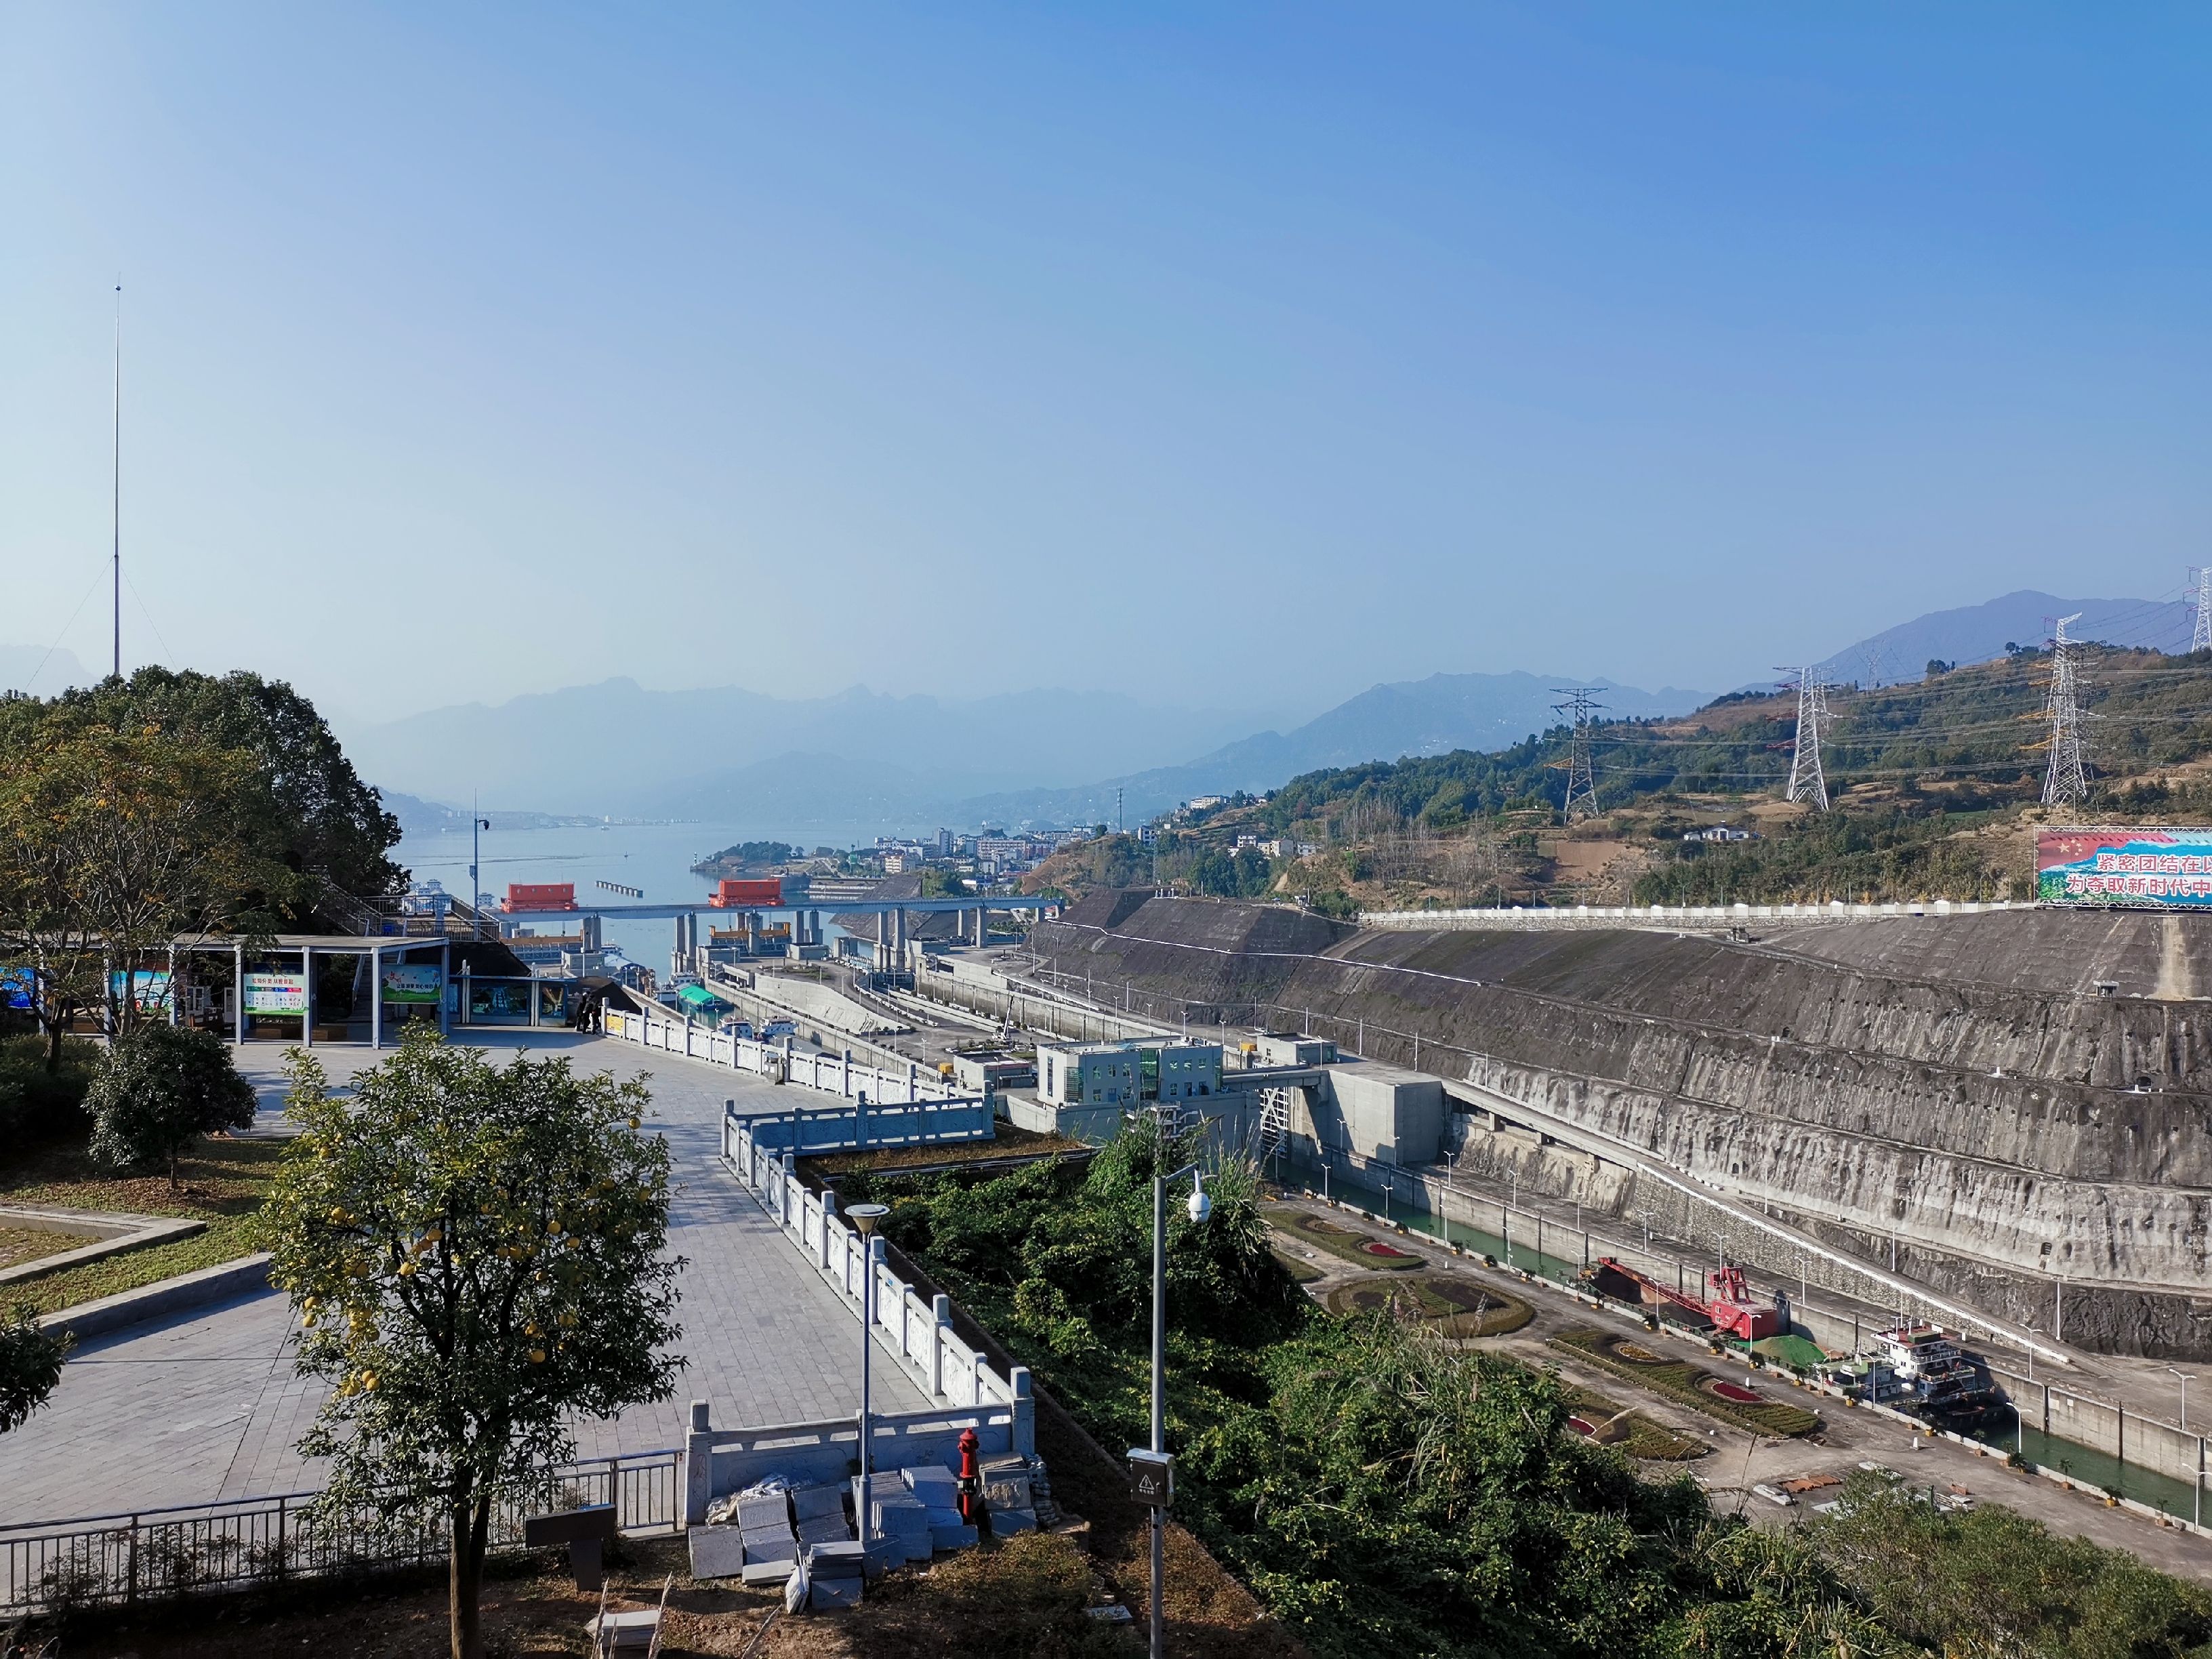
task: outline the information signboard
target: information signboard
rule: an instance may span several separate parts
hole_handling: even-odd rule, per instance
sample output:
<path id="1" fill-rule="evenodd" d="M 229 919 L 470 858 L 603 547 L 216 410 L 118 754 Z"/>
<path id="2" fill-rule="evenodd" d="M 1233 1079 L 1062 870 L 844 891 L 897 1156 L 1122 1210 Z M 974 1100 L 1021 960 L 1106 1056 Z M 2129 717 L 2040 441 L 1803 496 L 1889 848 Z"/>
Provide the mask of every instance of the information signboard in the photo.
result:
<path id="1" fill-rule="evenodd" d="M 441 969 L 438 963 L 386 963 L 382 972 L 382 999 L 386 1004 L 413 1004 L 434 1006 L 439 1000 L 441 989 Z"/>
<path id="2" fill-rule="evenodd" d="M 2041 903 L 2056 906 L 2166 909 L 2212 909 L 2212 827 L 2125 826 L 2038 830 L 2037 836 L 2038 898 Z"/>
<path id="3" fill-rule="evenodd" d="M 166 1009 L 170 992 L 171 975 L 165 970 L 137 969 L 131 974 L 130 993 L 140 1013 L 152 1012 Z M 112 970 L 110 975 L 110 994 L 118 1003 L 126 994 L 125 974 L 120 970 Z"/>
<path id="4" fill-rule="evenodd" d="M 244 975 L 244 1010 L 250 1014 L 304 1016 L 307 1005 L 307 989 L 303 975 L 296 972 L 250 972 Z"/>

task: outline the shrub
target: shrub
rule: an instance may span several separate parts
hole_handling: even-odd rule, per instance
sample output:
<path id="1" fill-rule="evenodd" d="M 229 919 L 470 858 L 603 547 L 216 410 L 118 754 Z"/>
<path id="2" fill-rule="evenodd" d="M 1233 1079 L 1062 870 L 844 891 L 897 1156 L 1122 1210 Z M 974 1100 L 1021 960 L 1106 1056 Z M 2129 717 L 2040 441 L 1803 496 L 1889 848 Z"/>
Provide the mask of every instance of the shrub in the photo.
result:
<path id="1" fill-rule="evenodd" d="M 178 1186 L 177 1164 L 183 1149 L 204 1134 L 251 1127 L 256 1111 L 254 1091 L 235 1071 L 228 1047 L 212 1032 L 152 1023 L 118 1038 L 101 1059 L 86 1101 L 94 1121 L 89 1150 L 97 1161 L 116 1170 L 166 1169 L 173 1193 Z"/>

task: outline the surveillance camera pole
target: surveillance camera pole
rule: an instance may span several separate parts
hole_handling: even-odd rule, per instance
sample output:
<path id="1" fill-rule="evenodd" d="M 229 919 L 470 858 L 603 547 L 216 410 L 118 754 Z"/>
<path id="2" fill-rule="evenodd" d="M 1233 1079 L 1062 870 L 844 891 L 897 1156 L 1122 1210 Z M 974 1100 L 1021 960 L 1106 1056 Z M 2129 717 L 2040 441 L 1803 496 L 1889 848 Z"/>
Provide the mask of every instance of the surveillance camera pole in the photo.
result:
<path id="1" fill-rule="evenodd" d="M 1202 1194 L 1198 1164 L 1192 1164 L 1165 1176 L 1156 1172 L 1153 1181 L 1153 1233 L 1151 1406 L 1151 1450 L 1164 1454 L 1164 1267 L 1166 1191 L 1169 1183 L 1188 1175 L 1194 1178 L 1193 1218 L 1202 1222 L 1205 1214 L 1197 1203 Z M 1165 1508 L 1156 1504 L 1151 1510 L 1149 1638 L 1150 1659 L 1161 1659 L 1164 1653 L 1164 1611 L 1163 1589 Z M 1164 1132 L 1158 1141 L 1162 1152 L 1170 1144 Z"/>

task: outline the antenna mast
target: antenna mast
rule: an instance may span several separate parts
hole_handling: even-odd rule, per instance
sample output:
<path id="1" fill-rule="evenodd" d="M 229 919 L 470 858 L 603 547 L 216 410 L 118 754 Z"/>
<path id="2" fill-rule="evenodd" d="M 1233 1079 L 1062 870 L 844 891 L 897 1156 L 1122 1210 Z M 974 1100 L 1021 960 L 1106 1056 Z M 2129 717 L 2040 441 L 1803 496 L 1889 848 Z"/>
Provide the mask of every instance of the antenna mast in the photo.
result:
<path id="1" fill-rule="evenodd" d="M 113 465 L 112 504 L 112 676 L 120 679 L 120 585 L 119 517 L 120 400 L 120 295 L 122 291 L 119 278 L 115 289 L 113 417 Z"/>
<path id="2" fill-rule="evenodd" d="M 1578 814 L 1585 817 L 1596 815 L 1595 792 L 1589 730 L 1591 712 L 1604 707 L 1591 701 L 1596 687 L 1552 688 L 1569 701 L 1553 707 L 1554 712 L 1571 721 L 1572 726 L 1567 766 L 1568 780 L 1563 806 L 1563 822 L 1571 823 Z"/>
<path id="3" fill-rule="evenodd" d="M 1812 668 L 1782 666 L 1776 672 L 1796 676 L 1798 710 L 1791 770 L 1785 797 L 1790 803 L 1809 799 L 1820 812 L 1831 809 L 1822 765 L 1820 750 L 1823 726 L 1829 712 L 1826 701 L 1826 684 Z"/>
<path id="4" fill-rule="evenodd" d="M 2050 726 L 2050 753 L 2042 799 L 2045 805 L 2076 807 L 2085 799 L 2088 788 L 2082 744 L 2082 714 L 2079 704 L 2079 684 L 2074 650 L 2077 642 L 2067 640 L 2067 625 L 2078 620 L 2081 613 L 2057 620 L 2052 645 L 2052 675 L 2047 706 Z"/>

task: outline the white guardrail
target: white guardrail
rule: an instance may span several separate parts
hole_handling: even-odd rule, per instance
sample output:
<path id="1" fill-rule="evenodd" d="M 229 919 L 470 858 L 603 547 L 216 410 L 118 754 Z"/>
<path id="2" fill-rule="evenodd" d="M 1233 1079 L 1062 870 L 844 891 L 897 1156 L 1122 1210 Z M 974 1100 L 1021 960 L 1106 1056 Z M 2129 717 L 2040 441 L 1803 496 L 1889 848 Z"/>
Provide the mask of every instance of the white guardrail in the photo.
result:
<path id="1" fill-rule="evenodd" d="M 604 1016 L 605 1034 L 650 1048 L 702 1060 L 735 1071 L 752 1073 L 771 1082 L 792 1083 L 855 1101 L 863 1091 L 872 1104 L 951 1100 L 959 1097 L 953 1085 L 912 1061 L 901 1071 L 888 1071 L 854 1060 L 848 1050 L 841 1055 L 799 1048 L 788 1040 L 780 1046 L 704 1029 L 687 1021 L 610 1011 Z"/>
<path id="2" fill-rule="evenodd" d="M 728 1167 L 793 1246 L 837 1292 L 854 1318 L 860 1314 L 864 1261 L 872 1255 L 874 1335 L 933 1403 L 923 1410 L 871 1416 L 871 1465 L 879 1470 L 928 1463 L 955 1467 L 961 1431 L 974 1428 L 984 1455 L 1035 1453 L 1035 1401 L 1028 1369 L 1015 1365 L 1003 1376 L 952 1330 L 951 1301 L 942 1294 L 926 1300 L 884 1261 L 879 1239 L 866 1255 L 858 1231 L 837 1214 L 835 1194 L 815 1194 L 738 1122 Z M 858 1462 L 858 1418 L 719 1431 L 710 1426 L 706 1402 L 694 1402 L 686 1446 L 684 1523 L 702 1524 L 708 1502 L 777 1473 L 804 1483 L 842 1480 Z"/>
<path id="3" fill-rule="evenodd" d="M 1910 916 L 1946 918 L 2035 907 L 2006 901 L 1977 902 L 1939 899 L 1905 902 L 1756 905 L 1743 903 L 1710 906 L 1522 907 L 1367 912 L 1358 917 L 1362 927 L 1389 929 L 1533 929 L 1599 927 L 1674 928 L 1698 930 L 1753 925 L 1804 925 Z"/>

